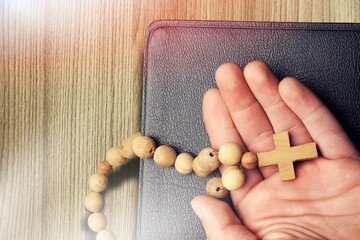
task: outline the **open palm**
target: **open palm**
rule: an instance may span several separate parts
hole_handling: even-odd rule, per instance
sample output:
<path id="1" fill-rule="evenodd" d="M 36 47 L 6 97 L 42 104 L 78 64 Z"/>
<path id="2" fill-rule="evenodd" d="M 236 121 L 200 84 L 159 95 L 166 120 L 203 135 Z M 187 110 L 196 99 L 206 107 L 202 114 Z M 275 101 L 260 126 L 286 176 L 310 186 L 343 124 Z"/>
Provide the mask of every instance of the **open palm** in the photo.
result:
<path id="1" fill-rule="evenodd" d="M 255 61 L 248 64 L 243 71 L 238 65 L 231 63 L 222 64 L 215 73 L 218 88 L 209 90 L 204 96 L 203 107 L 204 122 L 213 147 L 218 149 L 223 143 L 234 142 L 242 145 L 244 149 L 257 153 L 272 150 L 274 145 L 272 136 L 274 132 L 289 131 L 292 146 L 315 141 L 321 154 L 318 159 L 295 163 L 296 180 L 281 182 L 276 165 L 254 170 L 247 170 L 247 179 L 245 185 L 240 189 L 231 193 L 237 216 L 226 203 L 207 196 L 200 196 L 192 200 L 192 205 L 201 220 L 209 240 L 259 239 L 360 239 L 360 168 L 359 153 L 330 112 L 312 92 L 295 79 L 286 78 L 279 82 L 264 62 Z"/>

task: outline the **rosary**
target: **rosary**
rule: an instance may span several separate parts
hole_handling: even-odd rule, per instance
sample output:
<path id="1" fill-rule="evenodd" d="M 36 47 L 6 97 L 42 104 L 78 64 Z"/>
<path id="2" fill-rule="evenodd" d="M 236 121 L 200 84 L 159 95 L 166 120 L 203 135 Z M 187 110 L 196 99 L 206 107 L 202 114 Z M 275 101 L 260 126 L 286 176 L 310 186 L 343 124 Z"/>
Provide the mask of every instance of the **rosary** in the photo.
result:
<path id="1" fill-rule="evenodd" d="M 157 146 L 155 142 L 151 137 L 142 135 L 138 132 L 125 140 L 118 146 L 110 148 L 106 154 L 106 160 L 100 162 L 98 166 L 98 172 L 91 176 L 89 180 L 90 192 L 85 198 L 85 206 L 91 213 L 88 219 L 88 225 L 91 230 L 97 233 L 96 240 L 116 240 L 115 236 L 113 232 L 107 228 L 107 218 L 101 211 L 104 205 L 104 199 L 101 193 L 105 191 L 108 185 L 108 180 L 107 176 L 112 168 L 123 166 L 128 159 L 138 157 L 145 160 L 152 158 L 157 165 L 161 167 L 170 167 L 174 166 L 180 174 L 189 174 L 193 172 L 200 177 L 204 177 L 208 176 L 217 169 L 222 164 L 228 167 L 222 173 L 222 177 L 214 177 L 209 180 L 206 185 L 206 193 L 211 196 L 220 199 L 224 198 L 228 195 L 229 191 L 235 191 L 243 186 L 246 178 L 244 169 L 254 169 L 258 166 L 278 165 L 280 180 L 285 181 L 295 179 L 294 162 L 300 160 L 307 160 L 315 158 L 318 156 L 315 142 L 292 147 L 290 145 L 289 133 L 286 131 L 273 135 L 275 149 L 271 151 L 262 153 L 244 152 L 238 144 L 234 143 L 225 143 L 217 150 L 210 147 L 205 148 L 194 158 L 190 153 L 183 153 L 177 154 L 173 147 L 167 145 Z"/>

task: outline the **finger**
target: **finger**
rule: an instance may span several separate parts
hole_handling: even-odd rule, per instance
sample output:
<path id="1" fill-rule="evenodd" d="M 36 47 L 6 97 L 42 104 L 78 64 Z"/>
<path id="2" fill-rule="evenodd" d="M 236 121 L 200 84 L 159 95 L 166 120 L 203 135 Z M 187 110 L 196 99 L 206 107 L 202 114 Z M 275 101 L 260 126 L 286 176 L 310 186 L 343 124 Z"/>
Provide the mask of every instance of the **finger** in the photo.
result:
<path id="1" fill-rule="evenodd" d="M 358 151 L 354 146 L 341 126 L 326 106 L 306 87 L 297 80 L 293 78 L 286 78 L 279 84 L 279 91 L 281 96 L 286 103 L 302 121 L 309 132 L 312 138 L 317 144 L 319 149 L 324 157 L 327 158 L 332 159 L 344 157 L 355 157 L 359 155 Z"/>
<path id="2" fill-rule="evenodd" d="M 289 131 L 292 144 L 296 145 L 311 142 L 312 139 L 309 133 L 300 119 L 286 104 L 281 97 L 278 89 L 279 85 L 279 81 L 266 64 L 261 61 L 253 61 L 244 67 L 244 75 L 248 85 L 256 98 L 264 110 L 275 132 Z"/>
<path id="3" fill-rule="evenodd" d="M 247 83 L 252 92 L 259 103 L 264 110 L 275 132 L 289 131 L 291 139 L 291 143 L 295 145 L 311 142 L 312 140 L 310 135 L 300 119 L 285 103 L 280 96 L 278 88 L 279 84 L 279 81 L 264 62 L 260 61 L 253 61 L 244 67 L 244 76 Z M 271 175 L 274 173 L 279 171 L 277 167 L 272 167 L 267 170 L 267 174 Z"/>
<path id="4" fill-rule="evenodd" d="M 216 81 L 220 91 L 222 98 L 241 137 L 248 150 L 256 153 L 265 151 L 269 151 L 273 149 L 274 145 L 272 137 L 273 133 L 273 129 L 270 122 L 261 106 L 251 91 L 244 78 L 241 68 L 236 63 L 224 63 L 216 70 Z M 273 165 L 269 167 L 261 168 L 261 172 L 264 177 L 268 177 L 273 173 L 275 168 Z"/>
<path id="5" fill-rule="evenodd" d="M 244 145 L 225 105 L 220 94 L 219 90 L 214 88 L 209 90 L 204 94 L 203 101 L 203 117 L 206 130 L 209 136 L 210 141 L 213 148 L 219 149 L 222 144 L 232 142 L 239 144 L 243 149 L 245 149 Z M 246 175 L 247 179 L 243 187 L 231 193 L 233 202 L 238 203 L 246 194 L 246 193 L 263 179 L 258 169 L 252 170 L 246 170 Z M 219 169 L 222 170 L 223 166 Z"/>
<path id="6" fill-rule="evenodd" d="M 202 107 L 203 113 L 203 118 L 206 130 L 208 134 L 212 147 L 218 150 L 222 144 L 229 142 L 234 142 L 238 144 L 243 147 L 244 145 L 237 130 L 234 125 L 221 97 L 218 89 L 214 88 L 208 90 L 203 97 L 203 103 Z"/>
<path id="7" fill-rule="evenodd" d="M 220 239 L 227 240 L 234 240 L 241 239 L 250 240 L 257 239 L 257 237 L 243 226 L 240 221 L 235 214 L 231 209 L 225 202 L 221 201 L 209 196 L 197 196 L 191 201 L 191 205 L 194 211 L 199 218 L 201 222 L 206 233 L 207 240 L 216 240 Z"/>

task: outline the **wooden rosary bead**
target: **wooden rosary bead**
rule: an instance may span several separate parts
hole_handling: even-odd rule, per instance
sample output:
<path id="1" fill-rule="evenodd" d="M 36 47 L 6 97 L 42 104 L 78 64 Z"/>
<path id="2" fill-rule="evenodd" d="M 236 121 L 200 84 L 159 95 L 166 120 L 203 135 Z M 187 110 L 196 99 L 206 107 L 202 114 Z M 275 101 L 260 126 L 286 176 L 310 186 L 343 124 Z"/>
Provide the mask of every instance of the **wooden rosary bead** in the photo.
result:
<path id="1" fill-rule="evenodd" d="M 241 148 L 238 144 L 234 143 L 228 143 L 221 145 L 218 155 L 219 160 L 222 164 L 230 166 L 234 166 L 240 163 L 243 152 Z"/>
<path id="2" fill-rule="evenodd" d="M 107 189 L 108 184 L 108 180 L 106 176 L 102 174 L 97 173 L 93 175 L 92 175 L 89 180 L 89 185 L 91 190 L 95 192 L 102 192 Z"/>
<path id="3" fill-rule="evenodd" d="M 128 158 L 128 159 L 137 157 L 133 150 L 132 145 L 133 140 L 137 137 L 141 135 L 141 134 L 142 133 L 138 132 L 134 134 L 129 138 L 125 140 L 121 143 L 119 147 L 120 149 L 121 154 L 126 158 Z"/>
<path id="4" fill-rule="evenodd" d="M 197 176 L 201 177 L 205 177 L 211 174 L 211 171 L 207 171 L 200 167 L 198 160 L 199 160 L 197 156 L 193 161 L 192 166 L 194 172 Z"/>
<path id="5" fill-rule="evenodd" d="M 193 171 L 193 167 L 192 166 L 194 158 L 191 154 L 187 153 L 180 153 L 177 157 L 175 163 L 175 167 L 178 172 L 182 174 L 188 174 L 192 172 Z"/>
<path id="6" fill-rule="evenodd" d="M 255 169 L 257 167 L 258 163 L 258 161 L 257 154 L 256 154 L 252 152 L 246 152 L 242 157 L 241 161 L 242 165 L 245 169 Z"/>
<path id="7" fill-rule="evenodd" d="M 88 217 L 88 225 L 91 230 L 95 232 L 98 232 L 106 228 L 107 224 L 107 220 L 106 216 L 103 213 L 97 212 L 93 213 Z"/>
<path id="8" fill-rule="evenodd" d="M 104 204 L 104 199 L 102 195 L 102 194 L 95 192 L 89 192 L 85 198 L 84 204 L 88 211 L 89 210 L 91 212 L 98 212 L 103 208 Z"/>
<path id="9" fill-rule="evenodd" d="M 219 199 L 223 199 L 224 198 L 228 195 L 229 191 L 229 190 L 225 188 L 223 184 L 222 185 L 221 177 L 213 177 L 207 182 L 206 186 L 206 190 L 207 194 L 211 196 Z"/>
<path id="10" fill-rule="evenodd" d="M 171 147 L 167 145 L 163 145 L 156 148 L 154 155 L 154 160 L 157 165 L 163 167 L 170 167 L 174 165 L 176 160 L 177 154 L 175 150 Z"/>
<path id="11" fill-rule="evenodd" d="M 236 190 L 240 188 L 244 185 L 245 181 L 245 175 L 243 171 L 236 166 L 230 166 L 223 172 L 221 180 L 224 187 L 230 191 L 232 191 Z"/>
<path id="12" fill-rule="evenodd" d="M 106 159 L 111 166 L 113 167 L 117 167 L 121 166 L 125 163 L 127 159 L 122 155 L 119 147 L 113 147 L 109 149 L 106 155 Z"/>
<path id="13" fill-rule="evenodd" d="M 106 175 L 111 171 L 112 167 L 107 161 L 101 161 L 98 166 L 98 173 L 105 175 Z"/>
<path id="14" fill-rule="evenodd" d="M 114 233 L 107 229 L 105 230 L 103 230 L 99 231 L 96 237 L 96 240 L 116 240 L 116 238 L 114 234 Z"/>
<path id="15" fill-rule="evenodd" d="M 130 139 L 127 139 L 125 140 L 119 145 L 120 151 L 123 157 L 124 155 L 124 157 L 129 159 L 131 158 L 135 158 L 136 156 L 137 155 L 133 152 Z"/>
<path id="16" fill-rule="evenodd" d="M 132 142 L 132 147 L 134 152 L 139 158 L 144 159 L 150 158 L 153 157 L 156 148 L 156 144 L 155 141 L 151 138 L 147 136 L 137 136 Z"/>
<path id="17" fill-rule="evenodd" d="M 220 165 L 221 164 L 218 158 L 218 154 L 216 150 L 212 148 L 208 147 L 200 151 L 200 152 L 198 156 L 198 161 L 199 167 L 203 169 L 205 171 L 210 173 L 216 170 Z"/>

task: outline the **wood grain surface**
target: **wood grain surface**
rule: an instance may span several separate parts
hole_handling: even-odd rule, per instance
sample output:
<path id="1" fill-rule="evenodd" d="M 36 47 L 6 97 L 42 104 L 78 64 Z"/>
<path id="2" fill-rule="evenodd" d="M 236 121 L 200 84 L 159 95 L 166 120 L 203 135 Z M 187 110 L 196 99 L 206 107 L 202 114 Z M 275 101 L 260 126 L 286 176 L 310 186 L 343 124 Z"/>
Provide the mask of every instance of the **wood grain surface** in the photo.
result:
<path id="1" fill-rule="evenodd" d="M 360 22 L 360 0 L 239 0 L 225 1 L 203 0 L 76 0 L 0 0 L 0 203 L 0 239 L 95 239 L 95 235 L 87 228 L 86 219 L 89 214 L 83 205 L 83 200 L 89 189 L 87 182 L 90 175 L 94 173 L 98 162 L 104 159 L 106 150 L 140 129 L 142 82 L 143 44 L 146 27 L 154 20 L 167 19 L 315 22 Z M 109 226 L 116 234 L 118 239 L 135 239 L 137 206 L 138 176 L 138 161 L 132 160 L 123 168 L 114 172 L 109 176 L 110 186 L 105 195 L 106 205 L 104 211 L 108 218 Z"/>

